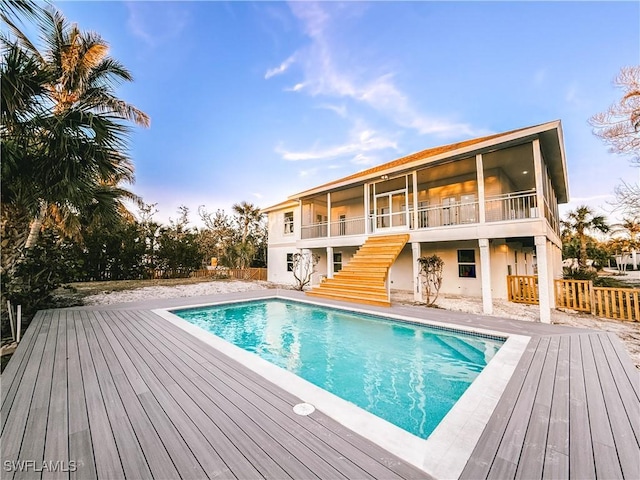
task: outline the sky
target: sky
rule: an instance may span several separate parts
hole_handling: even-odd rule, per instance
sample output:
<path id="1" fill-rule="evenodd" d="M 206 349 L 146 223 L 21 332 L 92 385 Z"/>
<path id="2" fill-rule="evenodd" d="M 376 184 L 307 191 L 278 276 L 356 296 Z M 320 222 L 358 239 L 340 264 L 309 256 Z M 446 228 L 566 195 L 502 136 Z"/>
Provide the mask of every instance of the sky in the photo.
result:
<path id="1" fill-rule="evenodd" d="M 130 70 L 136 81 L 119 87 L 118 94 L 151 116 L 150 129 L 133 128 L 130 151 L 137 174 L 132 190 L 147 203 L 157 203 L 159 221 L 177 217 L 180 204 L 190 208 L 192 222 L 197 223 L 197 206 L 230 212 L 231 205 L 244 200 L 264 208 L 311 187 L 426 148 L 560 119 L 563 125 L 571 200 L 561 213 L 584 203 L 608 211 L 619 180 L 638 182 L 640 172 L 624 157 L 612 153 L 593 133 L 587 119 L 619 99 L 622 92 L 611 83 L 622 66 L 640 64 L 640 2 L 191 2 L 54 2 L 70 21 L 77 22 L 81 29 L 97 31 L 111 45 L 110 53 Z"/>

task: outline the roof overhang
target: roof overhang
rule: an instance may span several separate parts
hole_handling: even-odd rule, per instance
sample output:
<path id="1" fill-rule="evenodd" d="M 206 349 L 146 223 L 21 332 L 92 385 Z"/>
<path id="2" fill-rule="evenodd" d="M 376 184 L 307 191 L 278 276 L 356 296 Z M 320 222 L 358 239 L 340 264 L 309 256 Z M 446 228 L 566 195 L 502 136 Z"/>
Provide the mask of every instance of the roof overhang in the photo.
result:
<path id="1" fill-rule="evenodd" d="M 541 147 L 557 197 L 559 203 L 567 203 L 569 198 L 565 156 L 561 124 L 560 120 L 520 129 L 479 139 L 475 141 L 463 142 L 442 148 L 443 152 L 433 154 L 434 148 L 415 153 L 401 158 L 313 188 L 288 197 L 290 201 L 298 200 L 304 198 L 365 183 L 379 178 L 383 175 L 392 175 L 408 171 L 431 164 L 436 164 L 454 160 L 478 154 L 486 153 L 511 146 L 529 142 L 536 138 L 540 139 Z"/>

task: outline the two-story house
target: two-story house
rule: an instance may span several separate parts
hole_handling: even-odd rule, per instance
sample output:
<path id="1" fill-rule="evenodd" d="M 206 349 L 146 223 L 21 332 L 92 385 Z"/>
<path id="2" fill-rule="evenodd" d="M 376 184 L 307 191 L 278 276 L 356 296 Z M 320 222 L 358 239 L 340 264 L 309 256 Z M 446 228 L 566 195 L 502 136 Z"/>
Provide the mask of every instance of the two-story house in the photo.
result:
<path id="1" fill-rule="evenodd" d="M 484 313 L 492 313 L 492 298 L 507 298 L 507 275 L 537 275 L 541 321 L 548 321 L 554 302 L 553 280 L 562 275 L 558 204 L 568 202 L 567 171 L 560 120 L 421 151 L 293 195 L 287 201 L 265 209 L 269 222 L 268 279 L 280 283 L 292 283 L 293 253 L 308 251 L 320 257 L 310 293 L 335 299 L 370 303 L 389 304 L 389 289 L 412 291 L 419 302 L 422 297 L 418 257 L 436 254 L 444 260 L 442 293 L 482 298 Z"/>

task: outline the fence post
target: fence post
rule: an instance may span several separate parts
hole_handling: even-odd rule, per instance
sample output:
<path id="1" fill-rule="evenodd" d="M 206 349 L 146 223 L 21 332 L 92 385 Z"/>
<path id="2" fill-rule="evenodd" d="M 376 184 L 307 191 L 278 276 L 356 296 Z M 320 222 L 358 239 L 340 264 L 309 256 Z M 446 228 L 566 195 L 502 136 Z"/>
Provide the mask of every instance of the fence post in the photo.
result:
<path id="1" fill-rule="evenodd" d="M 590 296 L 590 306 L 591 314 L 594 315 L 596 314 L 595 299 L 595 293 L 593 287 L 593 282 L 590 280 L 588 283 L 589 292 Z"/>

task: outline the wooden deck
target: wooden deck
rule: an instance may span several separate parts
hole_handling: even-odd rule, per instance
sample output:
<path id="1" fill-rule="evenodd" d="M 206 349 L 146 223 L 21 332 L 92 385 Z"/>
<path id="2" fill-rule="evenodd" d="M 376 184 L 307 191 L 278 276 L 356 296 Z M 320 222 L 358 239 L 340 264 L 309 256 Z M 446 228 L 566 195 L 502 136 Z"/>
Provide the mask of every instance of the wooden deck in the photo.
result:
<path id="1" fill-rule="evenodd" d="M 70 309 L 39 312 L 2 376 L 2 478 L 265 478 L 382 478 L 430 478 L 426 473 L 402 461 L 317 411 L 307 417 L 296 416 L 291 409 L 299 400 L 145 308 L 121 307 L 106 309 Z M 640 376 L 617 339 L 609 334 L 437 311 L 428 318 L 446 316 L 447 323 L 471 324 L 520 333 L 527 331 L 533 337 L 464 470 L 462 478 L 640 478 Z M 425 310 L 405 307 L 401 313 L 425 314 Z"/>

